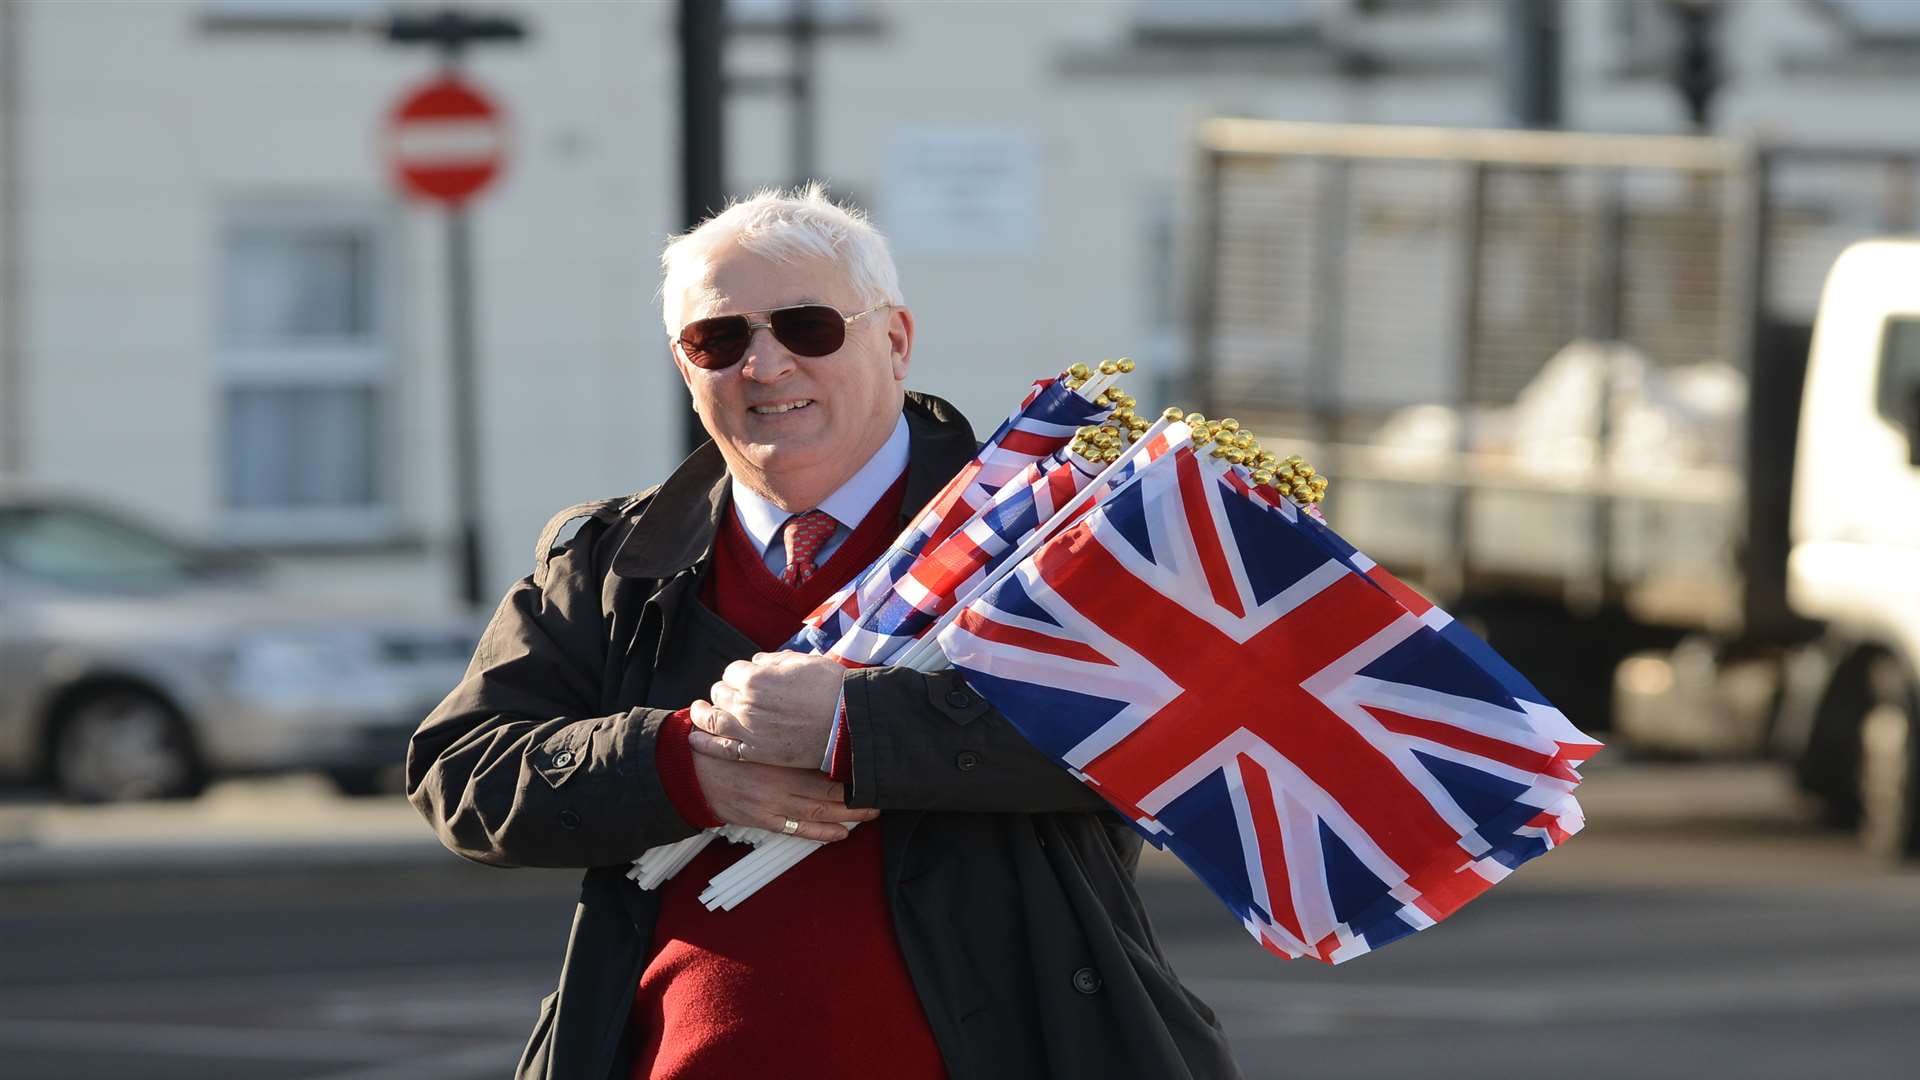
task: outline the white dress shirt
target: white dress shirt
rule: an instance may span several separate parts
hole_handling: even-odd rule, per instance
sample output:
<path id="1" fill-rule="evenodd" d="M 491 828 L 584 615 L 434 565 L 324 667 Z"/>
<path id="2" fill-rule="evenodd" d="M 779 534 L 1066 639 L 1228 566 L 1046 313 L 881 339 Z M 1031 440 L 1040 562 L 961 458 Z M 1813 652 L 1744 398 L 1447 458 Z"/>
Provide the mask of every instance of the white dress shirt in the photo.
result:
<path id="1" fill-rule="evenodd" d="M 815 565 L 824 565 L 906 469 L 909 455 L 908 427 L 903 412 L 887 441 L 852 477 L 814 508 L 830 514 L 838 525 L 816 556 Z M 731 482 L 731 494 L 736 518 L 761 551 L 764 565 L 777 576 L 786 569 L 784 525 L 792 515 L 734 478 Z"/>

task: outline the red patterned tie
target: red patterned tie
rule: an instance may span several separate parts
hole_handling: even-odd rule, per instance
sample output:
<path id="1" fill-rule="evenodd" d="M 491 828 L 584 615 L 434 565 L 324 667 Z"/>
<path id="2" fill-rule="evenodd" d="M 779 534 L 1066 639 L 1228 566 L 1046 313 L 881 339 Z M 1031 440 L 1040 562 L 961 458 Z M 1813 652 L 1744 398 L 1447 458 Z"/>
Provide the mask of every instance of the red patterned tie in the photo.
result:
<path id="1" fill-rule="evenodd" d="M 787 564 L 781 579 L 789 585 L 797 585 L 808 580 L 816 571 L 815 557 L 838 527 L 836 520 L 824 511 L 814 510 L 791 518 L 785 523 L 783 531 L 787 557 Z"/>

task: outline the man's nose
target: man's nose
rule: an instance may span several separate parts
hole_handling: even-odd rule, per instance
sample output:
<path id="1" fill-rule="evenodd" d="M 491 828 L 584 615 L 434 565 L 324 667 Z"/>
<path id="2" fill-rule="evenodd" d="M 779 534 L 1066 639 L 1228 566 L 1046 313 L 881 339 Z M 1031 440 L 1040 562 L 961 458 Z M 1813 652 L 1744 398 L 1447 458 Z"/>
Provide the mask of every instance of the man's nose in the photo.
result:
<path id="1" fill-rule="evenodd" d="M 770 327 L 757 326 L 752 329 L 742 363 L 741 371 L 743 376 L 758 381 L 770 381 L 782 377 L 797 366 L 797 360 L 773 334 Z"/>

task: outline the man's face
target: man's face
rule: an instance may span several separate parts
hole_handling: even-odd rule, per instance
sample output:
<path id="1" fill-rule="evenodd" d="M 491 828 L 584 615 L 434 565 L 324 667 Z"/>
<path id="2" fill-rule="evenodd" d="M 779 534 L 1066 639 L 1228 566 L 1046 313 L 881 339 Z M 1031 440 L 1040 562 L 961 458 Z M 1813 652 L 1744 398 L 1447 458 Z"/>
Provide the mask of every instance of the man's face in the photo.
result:
<path id="1" fill-rule="evenodd" d="M 883 308 L 848 326 L 845 343 L 833 354 L 816 357 L 797 356 L 780 343 L 768 328 L 755 327 L 742 361 L 717 372 L 693 366 L 676 343 L 674 359 L 691 393 L 693 405 L 735 475 L 783 505 L 791 498 L 822 499 L 877 452 L 897 423 L 910 354 L 913 321 L 903 308 Z M 801 304 L 826 304 L 847 315 L 866 309 L 838 263 L 823 259 L 780 264 L 727 243 L 714 253 L 703 277 L 684 292 L 678 316 L 681 325 L 712 316 L 756 313 Z"/>

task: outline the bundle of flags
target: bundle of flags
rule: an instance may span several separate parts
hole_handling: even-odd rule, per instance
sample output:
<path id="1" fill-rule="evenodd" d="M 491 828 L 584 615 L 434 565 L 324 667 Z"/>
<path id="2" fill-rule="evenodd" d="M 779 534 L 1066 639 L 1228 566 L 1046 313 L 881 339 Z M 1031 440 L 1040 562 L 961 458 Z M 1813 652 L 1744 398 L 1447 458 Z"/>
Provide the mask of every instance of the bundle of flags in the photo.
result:
<path id="1" fill-rule="evenodd" d="M 1037 386 L 965 471 L 919 514 L 888 553 L 812 616 L 791 647 L 862 664 L 956 669 L 1030 742 L 1106 799 L 1149 841 L 1182 859 L 1270 952 L 1338 963 L 1429 926 L 1581 828 L 1577 767 L 1599 748 L 1480 639 L 1341 539 L 1315 512 L 1328 483 L 1303 461 L 1268 454 L 1233 422 L 1170 411 L 1149 425 L 1104 377 L 1121 373 L 1116 365 L 1097 375 L 1080 368 Z M 811 841 L 734 829 L 757 848 L 711 882 L 702 900 L 729 909 L 818 846 Z M 643 855 L 633 875 L 650 888 L 678 869 L 705 840 L 697 838 Z"/>

